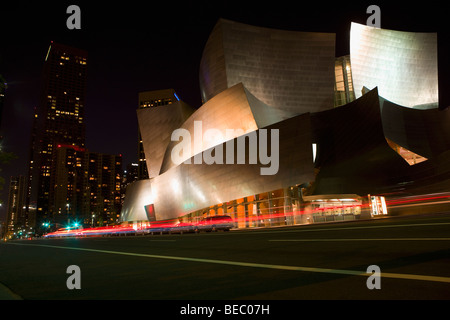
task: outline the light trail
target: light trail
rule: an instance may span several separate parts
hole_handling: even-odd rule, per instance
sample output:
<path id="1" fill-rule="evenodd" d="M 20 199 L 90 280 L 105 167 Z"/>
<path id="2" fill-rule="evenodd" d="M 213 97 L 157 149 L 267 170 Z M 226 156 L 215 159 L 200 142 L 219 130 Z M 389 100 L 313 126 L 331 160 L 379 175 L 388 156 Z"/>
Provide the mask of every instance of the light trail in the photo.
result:
<path id="1" fill-rule="evenodd" d="M 76 237 L 84 237 L 143 234 L 148 233 L 168 233 L 175 231 L 181 227 L 185 227 L 185 232 L 192 232 L 199 224 L 199 222 L 177 223 L 178 219 L 152 222 L 142 224 L 137 227 L 133 227 L 129 225 L 118 225 L 106 227 L 101 227 L 81 229 L 72 229 L 60 230 L 46 234 L 44 237 L 49 238 Z M 250 215 L 232 218 L 234 225 L 239 226 L 245 225 L 252 229 L 259 226 L 270 227 L 272 221 L 276 223 L 284 219 L 292 219 L 300 215 L 308 214 L 312 216 L 317 213 L 323 214 L 323 212 L 328 211 L 351 209 L 359 208 L 359 211 L 370 208 L 372 204 L 368 203 L 356 204 L 347 203 L 338 205 L 334 204 L 326 207 L 312 208 L 305 210 L 299 210 L 284 212 L 261 213 L 256 215 Z M 450 193 L 441 193 L 437 194 L 433 194 L 386 200 L 386 205 L 390 208 L 402 208 L 420 206 L 426 206 L 450 203 Z M 281 206 L 262 209 L 263 210 L 283 211 L 286 207 Z"/>

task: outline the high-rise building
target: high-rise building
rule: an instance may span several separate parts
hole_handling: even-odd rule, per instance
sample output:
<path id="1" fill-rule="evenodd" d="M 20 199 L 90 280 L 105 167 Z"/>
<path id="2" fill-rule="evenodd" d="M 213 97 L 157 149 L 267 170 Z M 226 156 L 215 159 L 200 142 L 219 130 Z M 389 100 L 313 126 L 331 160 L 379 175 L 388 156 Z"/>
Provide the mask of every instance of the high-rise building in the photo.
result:
<path id="1" fill-rule="evenodd" d="M 53 154 L 57 144 L 72 145 L 83 149 L 85 145 L 85 131 L 84 112 L 86 92 L 87 64 L 87 51 L 52 42 L 45 57 L 43 72 L 43 85 L 39 104 L 36 110 L 33 128 L 30 157 L 29 182 L 27 208 L 36 206 L 36 219 L 29 217 L 39 225 L 40 220 L 47 218 L 50 212 L 51 184 Z"/>
<path id="2" fill-rule="evenodd" d="M 124 171 L 123 170 L 121 189 L 121 206 L 122 208 L 124 202 L 127 188 L 129 185 L 138 180 L 139 180 L 138 175 L 138 167 L 139 169 L 138 163 L 129 163 L 126 167 Z"/>
<path id="3" fill-rule="evenodd" d="M 88 169 L 88 194 L 90 205 L 89 211 L 92 226 L 112 225 L 119 221 L 122 199 L 121 195 L 122 171 L 122 156 L 90 152 L 87 158 L 89 162 Z"/>
<path id="4" fill-rule="evenodd" d="M 127 189 L 125 188 L 131 183 L 138 180 L 138 164 L 136 163 L 131 163 L 126 166 L 126 170 L 124 170 L 123 178 L 122 182 L 123 186 L 123 189 Z"/>
<path id="5" fill-rule="evenodd" d="M 15 176 L 11 178 L 9 186 L 9 191 L 7 209 L 7 217 L 6 232 L 10 234 L 16 231 L 27 228 L 27 222 L 25 218 L 25 211 L 24 207 L 25 205 L 26 185 L 26 181 L 25 176 Z"/>
<path id="6" fill-rule="evenodd" d="M 53 164 L 51 176 L 51 183 L 49 205 L 49 221 L 63 225 L 71 225 L 75 222 L 87 226 L 110 225 L 116 223 L 119 217 L 121 205 L 122 161 L 121 155 L 113 155 L 91 152 L 81 147 L 58 144 L 53 153 Z"/>

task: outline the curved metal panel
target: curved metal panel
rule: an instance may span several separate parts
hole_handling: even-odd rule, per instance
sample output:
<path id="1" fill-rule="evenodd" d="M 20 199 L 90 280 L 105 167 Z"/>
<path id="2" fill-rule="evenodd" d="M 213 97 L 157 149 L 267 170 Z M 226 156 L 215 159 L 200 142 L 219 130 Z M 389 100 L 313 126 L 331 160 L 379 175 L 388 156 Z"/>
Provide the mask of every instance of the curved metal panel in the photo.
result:
<path id="1" fill-rule="evenodd" d="M 159 175 L 163 161 L 166 148 L 170 141 L 171 135 L 173 131 L 181 126 L 195 111 L 192 107 L 182 101 L 177 101 L 169 105 L 163 107 L 139 109 L 137 111 L 137 117 L 143 145 L 149 177 L 150 178 Z"/>
<path id="2" fill-rule="evenodd" d="M 223 19 L 220 19 L 211 34 L 205 47 L 200 66 L 200 84 L 203 100 L 207 101 L 227 88 L 242 82 L 246 88 L 260 100 L 269 106 L 288 111 L 291 116 L 309 112 L 314 112 L 333 108 L 334 88 L 335 34 L 292 31 L 287 31 L 253 26 Z"/>
<path id="3" fill-rule="evenodd" d="M 317 143 L 318 152 L 315 165 L 318 173 L 314 183 L 313 194 L 354 193 L 362 195 L 366 194 L 400 192 L 418 190 L 429 192 L 433 190 L 442 192 L 448 188 L 450 173 L 448 162 L 450 151 L 450 130 L 448 125 L 450 118 L 450 110 L 431 109 L 427 110 L 417 110 L 397 105 L 379 96 L 376 88 L 358 99 L 341 107 L 311 115 L 313 142 Z M 425 156 L 428 160 L 412 165 L 408 164 L 388 143 L 388 139 L 413 152 Z"/>
<path id="4" fill-rule="evenodd" d="M 376 88 L 369 92 L 355 101 L 334 109 L 311 115 L 313 134 L 313 140 L 317 145 L 318 152 L 315 165 L 318 171 L 313 190 L 314 194 L 339 194 L 354 193 L 362 195 L 370 193 L 380 192 L 385 187 L 391 186 L 402 181 L 409 181 L 409 165 L 393 150 L 389 146 L 384 136 L 378 92 Z"/>
<path id="5" fill-rule="evenodd" d="M 278 110 L 272 108 L 259 101 L 240 83 L 215 96 L 196 111 L 181 125 L 179 129 L 188 130 L 190 137 L 189 154 L 182 154 L 182 162 L 194 155 L 246 133 L 254 131 L 260 128 L 280 121 L 288 117 L 285 112 Z M 164 173 L 176 164 L 172 161 L 172 150 L 180 142 L 176 141 L 169 141 L 165 153 L 163 162 L 160 173 Z M 209 130 L 215 130 L 221 133 L 210 139 L 204 139 L 205 133 Z M 153 139 L 154 137 L 142 135 L 143 140 L 149 139 Z"/>
<path id="6" fill-rule="evenodd" d="M 273 143 L 268 145 L 268 154 L 278 153 L 278 165 L 276 173 L 272 175 L 261 175 L 261 168 L 267 168 L 273 164 L 263 164 L 260 157 L 256 164 L 251 164 L 248 159 L 249 151 L 249 142 L 245 145 L 246 160 L 245 164 L 237 164 L 236 158 L 238 151 L 236 147 L 238 138 L 228 141 L 234 145 L 234 164 L 205 164 L 183 163 L 152 179 L 152 187 L 156 217 L 159 220 L 172 219 L 209 206 L 265 192 L 279 189 L 311 181 L 314 179 L 311 142 L 310 119 L 308 113 L 272 125 L 264 128 L 270 137 L 274 128 L 279 130 L 279 143 L 277 152 Z M 258 145 L 262 128 L 251 133 L 257 137 Z M 221 145 L 226 158 L 227 150 L 226 142 Z M 210 150 L 206 150 L 201 154 L 205 155 Z M 258 153 L 262 150 L 258 146 Z"/>
<path id="7" fill-rule="evenodd" d="M 427 110 L 418 110 L 404 107 L 393 103 L 385 99 L 380 97 L 380 103 L 384 134 L 387 138 L 401 146 L 428 159 L 435 159 L 440 155 L 450 149 L 450 109 L 443 109 L 435 108 Z"/>
<path id="8" fill-rule="evenodd" d="M 381 96 L 397 104 L 412 108 L 422 108 L 437 107 L 438 99 L 437 37 L 437 33 L 419 33 L 388 30 L 371 27 L 355 23 L 351 23 L 350 52 L 353 82 L 356 98 L 361 98 L 363 87 L 370 89 L 378 87 L 378 91 Z"/>
<path id="9" fill-rule="evenodd" d="M 124 202 L 122 208 L 120 216 L 120 221 L 143 221 L 148 220 L 148 217 L 144 207 L 154 203 L 154 198 L 152 192 L 150 178 L 149 179 L 136 181 L 129 185 L 126 190 L 126 194 Z"/>
<path id="10" fill-rule="evenodd" d="M 190 164 L 183 163 L 172 167 L 155 178 L 136 182 L 128 188 L 121 216 L 122 221 L 148 220 L 145 206 L 153 204 L 156 220 L 172 219 L 217 204 L 257 194 L 313 181 L 310 194 L 327 194 L 350 193 L 361 194 L 402 191 L 407 184 L 408 190 L 428 189 L 438 191 L 447 187 L 450 180 L 449 162 L 450 146 L 450 130 L 447 125 L 450 115 L 449 111 L 427 110 L 414 110 L 396 105 L 380 97 L 376 88 L 355 101 L 341 107 L 313 114 L 304 114 L 258 129 L 247 134 L 258 136 L 263 129 L 279 129 L 279 160 L 278 171 L 273 175 L 261 175 L 261 168 L 268 167 L 260 160 L 254 164 L 249 163 L 250 145 L 245 145 L 246 163 L 238 165 L 234 156 L 234 163 Z M 386 137 L 392 138 L 401 144 L 407 144 L 413 151 L 430 152 L 430 160 L 410 167 L 388 144 Z M 237 154 L 238 137 L 218 145 L 227 156 L 227 144 L 232 142 L 235 157 Z M 318 151 L 314 165 L 311 143 L 316 143 Z M 202 152 L 202 157 L 213 152 L 209 149 Z M 275 149 L 269 148 L 268 155 Z M 313 175 L 315 165 L 317 174 Z"/>

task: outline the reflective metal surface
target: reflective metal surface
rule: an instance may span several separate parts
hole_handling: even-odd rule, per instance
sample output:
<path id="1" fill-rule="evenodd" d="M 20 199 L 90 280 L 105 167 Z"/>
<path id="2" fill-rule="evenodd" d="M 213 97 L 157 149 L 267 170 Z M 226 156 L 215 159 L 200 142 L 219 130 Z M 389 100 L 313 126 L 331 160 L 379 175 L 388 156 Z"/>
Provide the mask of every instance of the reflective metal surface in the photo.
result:
<path id="1" fill-rule="evenodd" d="M 250 132 L 290 117 L 284 112 L 270 107 L 260 101 L 256 98 L 241 84 L 237 84 L 221 93 L 207 102 L 188 118 L 179 128 L 187 130 L 190 134 L 192 155 L 183 154 L 183 161 L 198 153 L 202 152 L 214 146 L 235 138 L 245 133 Z M 175 165 L 172 159 L 172 150 L 180 142 L 177 140 L 168 143 L 160 173 L 164 173 Z M 208 130 L 217 130 L 221 132 L 221 136 L 217 135 L 210 139 L 206 139 L 205 134 Z M 143 135 L 143 140 L 151 139 L 155 143 L 163 143 L 156 137 L 147 137 Z M 201 142 L 197 146 L 194 146 L 194 139 Z"/>
<path id="2" fill-rule="evenodd" d="M 173 219 L 204 208 L 238 199 L 302 184 L 308 185 L 309 195 L 334 194 L 353 194 L 366 195 L 370 193 L 397 192 L 407 187 L 412 191 L 424 188 L 435 191 L 450 187 L 450 139 L 449 112 L 439 112 L 435 107 L 438 100 L 436 34 L 411 33 L 377 29 L 352 23 L 351 38 L 351 61 L 356 100 L 333 109 L 334 83 L 334 35 L 283 31 L 250 26 L 221 19 L 215 27 L 205 48 L 200 67 L 200 81 L 204 105 L 194 112 L 181 102 L 170 108 L 157 108 L 137 111 L 151 179 L 138 181 L 128 187 L 121 215 L 122 221 L 147 220 L 149 204 L 157 220 Z M 389 145 L 387 139 L 429 159 L 411 166 Z M 264 162 L 261 141 L 264 131 L 269 135 L 268 155 L 278 155 L 274 175 L 262 175 L 262 169 L 273 165 Z M 188 134 L 187 153 L 182 152 L 178 164 L 173 161 L 173 152 L 184 139 L 172 141 L 171 136 L 177 128 Z M 244 150 L 236 147 L 244 134 L 255 138 L 254 143 L 246 143 Z M 245 153 L 244 164 L 237 164 L 238 150 Z M 228 161 L 207 163 L 205 159 L 219 160 L 220 156 Z M 216 130 L 216 135 L 205 139 L 209 130 Z M 256 151 L 257 163 L 249 161 Z M 371 90 L 361 96 L 363 86 Z M 317 154 L 313 160 L 313 143 Z M 276 144 L 269 139 L 277 136 Z M 413 110 L 408 108 L 427 109 L 433 110 Z"/>
<path id="3" fill-rule="evenodd" d="M 269 167 L 259 161 L 255 164 L 249 164 L 248 158 L 244 164 L 222 164 L 192 164 L 181 164 L 170 169 L 151 181 L 157 220 L 174 218 L 202 208 L 247 196 L 308 182 L 314 180 L 309 114 L 304 114 L 266 127 L 269 133 L 271 129 L 279 129 L 279 164 L 277 173 L 273 175 L 261 175 L 261 168 Z M 235 158 L 237 155 L 237 139 L 233 139 L 233 143 L 235 147 Z M 246 155 L 249 151 L 249 144 L 246 144 Z M 257 130 L 255 135 L 259 136 L 261 130 Z M 226 148 L 224 144 L 223 149 L 226 157 Z M 268 154 L 276 151 L 274 147 Z"/>
<path id="4" fill-rule="evenodd" d="M 120 221 L 143 221 L 148 220 L 148 218 L 145 210 L 145 206 L 149 205 L 154 203 L 154 198 L 152 192 L 150 179 L 136 181 L 129 185 L 126 190 L 126 193 L 120 216 Z"/>
<path id="5" fill-rule="evenodd" d="M 394 104 L 379 96 L 376 88 L 356 100 L 344 106 L 311 115 L 312 141 L 317 144 L 317 156 L 315 164 L 318 172 L 314 182 L 313 194 L 338 194 L 353 193 L 361 195 L 374 194 L 392 194 L 400 192 L 415 193 L 448 191 L 450 184 L 450 110 L 440 110 L 436 108 L 427 110 L 412 109 Z M 428 158 L 425 161 L 411 165 L 389 145 L 387 139 L 419 155 Z"/>
<path id="6" fill-rule="evenodd" d="M 166 106 L 155 108 L 138 109 L 137 112 L 138 123 L 141 134 L 144 151 L 146 158 L 147 167 L 149 175 L 149 178 L 159 175 L 163 160 L 167 145 L 170 141 L 172 131 L 178 128 L 191 116 L 195 109 L 193 108 L 182 101 L 177 101 Z"/>
<path id="7" fill-rule="evenodd" d="M 220 19 L 212 31 L 204 50 L 200 66 L 200 87 L 204 103 L 224 90 L 242 82 L 245 87 L 260 100 L 267 105 L 290 112 L 291 116 L 304 113 L 325 110 L 333 107 L 334 87 L 335 34 L 329 33 L 323 33 L 288 31 L 252 26 L 224 19 Z"/>
<path id="8" fill-rule="evenodd" d="M 170 129 L 175 129 L 181 118 L 173 114 L 170 110 L 182 110 L 175 106 L 138 110 L 138 115 L 144 147 L 148 150 L 160 150 L 155 155 L 161 155 L 161 150 L 166 149 L 164 158 L 147 156 L 147 162 L 154 166 L 163 161 L 161 171 L 152 179 L 135 182 L 128 187 L 121 215 L 121 221 L 146 220 L 145 206 L 153 203 L 157 220 L 173 218 L 208 206 L 242 197 L 310 181 L 313 177 L 312 152 L 309 124 L 309 114 L 282 121 L 287 115 L 262 103 L 239 83 L 216 96 L 191 115 L 180 127 L 191 133 L 192 137 L 190 147 L 194 150 L 194 135 L 199 132 L 202 136 L 209 129 L 216 129 L 220 131 L 233 130 L 232 135 L 222 139 L 204 142 L 191 158 L 191 164 L 182 163 L 178 165 L 173 162 L 171 156 L 172 150 L 180 141 L 170 141 Z M 271 167 L 275 159 L 269 163 L 259 161 L 252 165 L 249 160 L 250 149 L 256 151 L 260 161 L 259 136 L 259 128 L 263 128 L 267 131 L 268 149 L 264 155 L 272 156 L 271 129 L 279 129 L 278 140 L 273 145 L 273 151 L 277 156 L 275 175 L 261 175 L 261 168 Z M 193 156 L 196 152 L 202 154 L 202 160 L 216 146 L 221 146 L 223 151 L 223 164 L 195 163 Z M 250 142 L 246 142 L 244 150 L 238 148 L 238 138 L 244 132 L 256 137 L 255 143 L 250 146 Z M 233 146 L 233 164 L 227 163 L 228 146 L 231 142 Z M 241 151 L 245 151 L 244 164 L 238 164 L 237 157 Z M 200 131 L 196 132 L 199 122 L 202 127 Z M 162 134 L 165 138 L 159 139 Z"/>
<path id="9" fill-rule="evenodd" d="M 361 97 L 363 87 L 370 89 L 378 87 L 379 95 L 397 104 L 407 107 L 424 108 L 437 107 L 438 97 L 437 39 L 437 33 L 422 33 L 406 32 L 380 29 L 359 24 L 351 23 L 350 52 L 354 87 L 356 98 Z"/>

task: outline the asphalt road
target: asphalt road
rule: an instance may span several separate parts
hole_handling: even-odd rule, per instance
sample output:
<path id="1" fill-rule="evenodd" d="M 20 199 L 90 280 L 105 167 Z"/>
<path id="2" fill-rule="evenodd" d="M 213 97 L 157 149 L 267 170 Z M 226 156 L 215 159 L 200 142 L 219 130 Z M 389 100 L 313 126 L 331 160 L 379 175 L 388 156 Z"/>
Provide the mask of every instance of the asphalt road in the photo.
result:
<path id="1" fill-rule="evenodd" d="M 450 300 L 450 214 L 433 216 L 401 218 L 240 231 L 195 234 L 71 239 L 47 239 L 28 241 L 11 241 L 0 244 L 0 283 L 21 298 L 28 300 L 104 299 L 155 300 L 260 300 L 383 299 L 419 299 Z M 66 281 L 73 275 L 66 270 L 71 264 L 80 267 L 80 289 L 68 289 Z M 378 266 L 381 272 L 379 280 L 380 289 L 368 289 L 367 281 L 371 275 L 371 283 L 377 283 L 367 269 L 372 265 Z"/>

